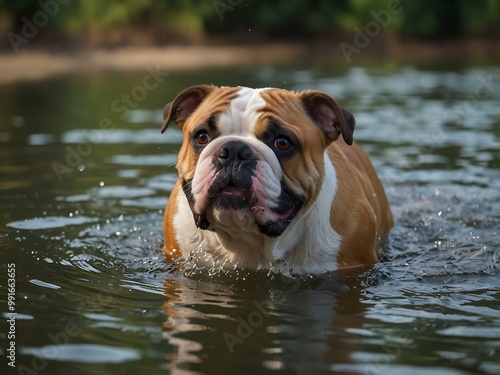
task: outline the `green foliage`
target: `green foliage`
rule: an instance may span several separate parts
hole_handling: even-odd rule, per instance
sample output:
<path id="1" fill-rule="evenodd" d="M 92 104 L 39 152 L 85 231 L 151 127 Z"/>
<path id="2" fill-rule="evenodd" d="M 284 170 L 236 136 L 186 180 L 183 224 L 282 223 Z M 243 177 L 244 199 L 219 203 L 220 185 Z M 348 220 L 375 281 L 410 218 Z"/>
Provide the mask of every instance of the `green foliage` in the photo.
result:
<path id="1" fill-rule="evenodd" d="M 401 33 L 413 37 L 429 39 L 443 38 L 479 34 L 487 31 L 489 27 L 494 26 L 500 18 L 500 3 L 495 0 L 451 0 L 441 1 L 422 0 L 418 1 L 408 1 L 402 2 L 404 9 L 404 16 L 405 20 L 401 26 Z"/>
<path id="2" fill-rule="evenodd" d="M 156 25 L 168 30 L 189 31 L 196 31 L 208 34 L 239 34 L 251 31 L 258 35 L 273 37 L 305 37 L 323 35 L 337 31 L 352 32 L 354 27 L 362 27 L 373 20 L 373 13 L 387 10 L 395 2 L 403 9 L 400 13 L 392 15 L 390 24 L 386 26 L 387 31 L 415 38 L 433 39 L 471 35 L 483 35 L 498 27 L 500 16 L 500 2 L 496 0 L 311 0 L 277 0 L 271 1 L 255 0 L 71 0 L 61 5 L 55 0 L 0 0 L 0 14 L 3 19 L 8 19 L 13 28 L 21 28 L 23 17 L 30 21 L 36 13 L 41 11 L 41 5 L 51 2 L 59 4 L 59 9 L 56 15 L 49 18 L 48 27 L 64 33 L 77 34 L 88 29 L 104 31 L 111 28 L 134 26 L 138 27 Z"/>

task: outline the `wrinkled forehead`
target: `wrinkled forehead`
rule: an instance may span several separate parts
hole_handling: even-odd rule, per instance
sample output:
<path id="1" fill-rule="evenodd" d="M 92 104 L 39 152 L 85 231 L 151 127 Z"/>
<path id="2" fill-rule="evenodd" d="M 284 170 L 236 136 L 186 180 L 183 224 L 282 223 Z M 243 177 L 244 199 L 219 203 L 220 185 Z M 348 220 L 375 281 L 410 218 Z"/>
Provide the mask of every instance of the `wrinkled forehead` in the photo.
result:
<path id="1" fill-rule="evenodd" d="M 219 87 L 212 91 L 199 107 L 190 120 L 193 127 L 207 120 L 213 114 L 217 114 L 217 127 L 220 135 L 254 136 L 261 133 L 266 127 L 266 119 L 271 116 L 279 120 L 296 120 L 304 115 L 302 107 L 298 101 L 296 93 L 288 90 L 273 88 L 223 87 Z M 286 123 L 290 121 L 282 121 Z"/>
<path id="2" fill-rule="evenodd" d="M 288 118 L 297 119 L 304 114 L 301 106 L 298 102 L 296 93 L 287 90 L 275 88 L 260 88 L 256 89 L 245 87 L 241 87 L 233 95 L 232 99 L 227 103 L 226 110 L 221 111 L 218 123 L 218 128 L 221 134 L 228 134 L 244 136 L 259 133 L 262 125 L 262 120 L 260 126 L 258 120 L 263 117 L 272 116 L 283 119 Z"/>
<path id="3" fill-rule="evenodd" d="M 266 102 L 261 94 L 265 91 L 270 89 L 266 88 L 256 89 L 245 87 L 241 87 L 237 92 L 235 97 L 230 101 L 228 109 L 220 114 L 218 124 L 218 130 L 223 134 L 228 134 L 245 136 L 251 134 L 253 134 L 256 123 L 266 105 Z"/>

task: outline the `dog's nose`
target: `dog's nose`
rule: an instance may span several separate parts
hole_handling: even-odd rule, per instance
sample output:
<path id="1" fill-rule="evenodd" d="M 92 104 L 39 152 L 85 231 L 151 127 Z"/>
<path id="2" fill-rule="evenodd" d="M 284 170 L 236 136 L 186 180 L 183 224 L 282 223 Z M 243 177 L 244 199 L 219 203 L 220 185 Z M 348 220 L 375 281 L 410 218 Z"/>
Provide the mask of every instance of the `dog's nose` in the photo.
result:
<path id="1" fill-rule="evenodd" d="M 217 155 L 219 159 L 222 159 L 221 162 L 232 160 L 251 160 L 255 159 L 255 155 L 253 151 L 249 145 L 243 142 L 239 141 L 230 141 L 222 146 L 218 151 Z"/>

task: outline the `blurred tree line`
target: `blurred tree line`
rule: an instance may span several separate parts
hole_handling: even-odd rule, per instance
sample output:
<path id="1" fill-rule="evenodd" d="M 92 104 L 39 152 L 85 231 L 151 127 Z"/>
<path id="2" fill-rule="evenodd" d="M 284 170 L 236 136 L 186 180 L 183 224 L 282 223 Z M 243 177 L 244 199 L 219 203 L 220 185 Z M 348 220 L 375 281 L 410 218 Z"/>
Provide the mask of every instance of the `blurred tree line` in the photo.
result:
<path id="1" fill-rule="evenodd" d="M 30 23 L 44 35 L 63 35 L 84 38 L 92 34 L 104 34 L 110 30 L 136 30 L 160 34 L 164 42 L 169 42 L 179 35 L 193 33 L 203 36 L 225 37 L 244 34 L 267 38 L 307 38 L 324 37 L 338 31 L 352 33 L 355 27 L 362 27 L 374 19 L 374 12 L 379 12 L 395 6 L 401 7 L 402 11 L 391 15 L 390 20 L 384 27 L 384 31 L 403 37 L 432 40 L 468 36 L 491 36 L 498 31 L 500 16 L 500 1 L 494 0 L 298 0 L 106 0 L 0 0 L 0 31 L 6 36 L 9 32 L 21 35 L 29 29 L 25 24 Z M 161 41 L 158 34 L 155 42 Z"/>

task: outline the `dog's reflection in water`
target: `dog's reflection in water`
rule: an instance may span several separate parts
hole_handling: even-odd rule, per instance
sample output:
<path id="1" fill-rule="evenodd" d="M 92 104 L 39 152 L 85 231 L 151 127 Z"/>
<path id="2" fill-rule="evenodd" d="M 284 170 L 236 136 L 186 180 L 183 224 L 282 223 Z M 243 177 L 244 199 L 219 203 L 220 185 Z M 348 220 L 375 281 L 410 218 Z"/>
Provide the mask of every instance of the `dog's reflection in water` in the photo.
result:
<path id="1" fill-rule="evenodd" d="M 220 372 L 225 373 L 235 373 L 239 372 L 258 373 L 266 368 L 289 369 L 297 373 L 308 373 L 327 370 L 333 366 L 353 364 L 353 354 L 362 350 L 362 338 L 357 333 L 363 328 L 366 304 L 362 303 L 363 297 L 362 287 L 371 276 L 369 271 L 364 274 L 359 270 L 353 275 L 335 273 L 314 277 L 294 277 L 271 275 L 266 272 L 249 272 L 239 271 L 236 275 L 222 274 L 210 275 L 207 270 L 183 276 L 181 271 L 177 276 L 165 280 L 165 295 L 167 299 L 162 307 L 166 314 L 163 335 L 169 345 L 166 355 L 166 365 L 172 374 L 192 374 Z"/>

